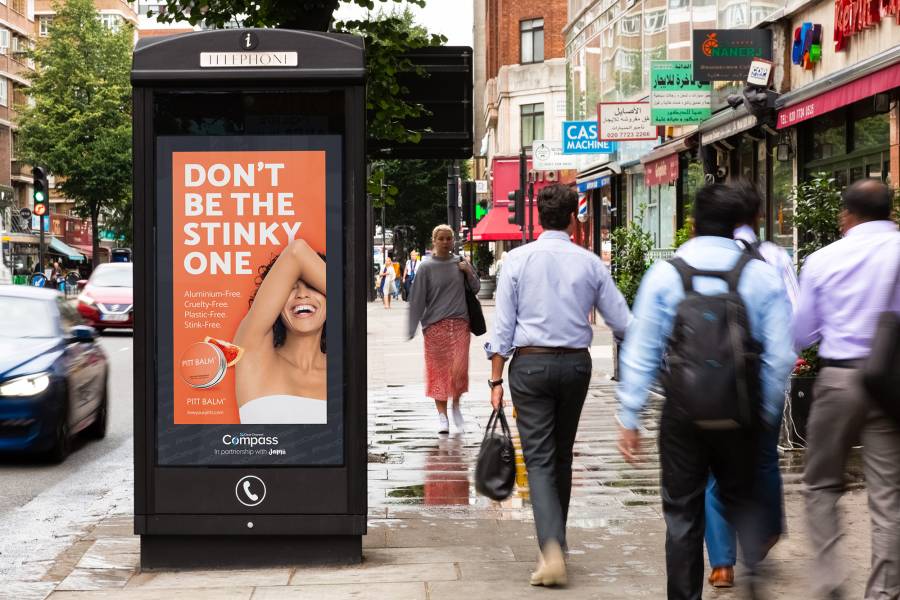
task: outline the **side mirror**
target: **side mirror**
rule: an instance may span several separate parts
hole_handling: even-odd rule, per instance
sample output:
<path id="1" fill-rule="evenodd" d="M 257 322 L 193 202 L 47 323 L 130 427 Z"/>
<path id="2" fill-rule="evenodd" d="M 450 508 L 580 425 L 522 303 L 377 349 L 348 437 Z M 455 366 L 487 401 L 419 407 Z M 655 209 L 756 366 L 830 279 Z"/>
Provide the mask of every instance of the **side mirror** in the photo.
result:
<path id="1" fill-rule="evenodd" d="M 70 334 L 70 342 L 83 343 L 93 342 L 96 338 L 96 331 L 93 327 L 85 325 L 76 325 L 71 328 L 69 332 Z"/>
<path id="2" fill-rule="evenodd" d="M 88 280 L 85 280 L 81 279 L 83 280 L 78 280 L 76 284 L 77 289 L 80 293 L 84 288 L 88 282 Z"/>

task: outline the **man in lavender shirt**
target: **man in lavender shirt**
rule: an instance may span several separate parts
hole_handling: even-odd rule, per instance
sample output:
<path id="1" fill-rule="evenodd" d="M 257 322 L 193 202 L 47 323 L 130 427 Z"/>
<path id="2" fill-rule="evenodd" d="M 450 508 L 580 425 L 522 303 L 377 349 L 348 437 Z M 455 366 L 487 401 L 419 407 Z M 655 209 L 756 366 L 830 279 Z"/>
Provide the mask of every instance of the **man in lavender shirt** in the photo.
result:
<path id="1" fill-rule="evenodd" d="M 491 395 L 494 409 L 503 405 L 503 372 L 505 360 L 514 354 L 509 370 L 511 397 L 517 411 L 516 423 L 522 443 L 541 558 L 531 578 L 531 585 L 562 585 L 566 583 L 566 569 L 562 552 L 566 545 L 566 526 L 572 479 L 573 445 L 591 377 L 592 361 L 589 351 L 594 333 L 587 317 L 595 307 L 616 336 L 621 340 L 631 318 L 627 304 L 598 256 L 571 242 L 570 236 L 576 225 L 577 194 L 566 186 L 555 184 L 540 190 L 537 201 L 540 223 L 544 230 L 537 241 L 512 250 L 505 259 L 498 284 L 493 334 L 484 349 L 492 362 Z"/>
<path id="2" fill-rule="evenodd" d="M 900 596 L 900 426 L 871 401 L 860 383 L 859 368 L 870 353 L 877 317 L 887 309 L 900 312 L 900 295 L 896 294 L 897 272 L 900 267 L 900 232 L 891 218 L 893 194 L 881 181 L 868 179 L 852 184 L 844 193 L 841 223 L 844 238 L 807 257 L 801 272 L 799 303 L 793 331 L 797 351 L 818 343 L 823 367 L 816 380 L 808 425 L 808 446 L 804 476 L 809 537 L 816 555 L 812 580 L 816 593 L 826 598 L 843 598 L 841 588 L 846 575 L 845 562 L 839 557 L 837 547 L 841 534 L 837 504 L 844 490 L 844 472 L 850 448 L 861 439 L 865 477 L 868 489 L 872 536 L 871 569 L 865 600 L 897 600 Z"/>

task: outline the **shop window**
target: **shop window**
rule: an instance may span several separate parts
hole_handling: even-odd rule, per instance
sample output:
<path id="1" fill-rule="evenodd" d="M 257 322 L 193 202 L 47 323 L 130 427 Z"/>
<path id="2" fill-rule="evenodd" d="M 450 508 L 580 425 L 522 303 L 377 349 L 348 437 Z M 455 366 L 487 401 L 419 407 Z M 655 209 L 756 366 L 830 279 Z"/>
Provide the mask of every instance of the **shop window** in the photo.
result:
<path id="1" fill-rule="evenodd" d="M 521 105 L 520 110 L 521 142 L 522 147 L 530 148 L 535 139 L 543 139 L 544 135 L 544 103 L 531 104 Z"/>
<path id="2" fill-rule="evenodd" d="M 520 22 L 520 63 L 523 64 L 543 62 L 544 58 L 544 23 L 543 19 L 533 19 L 531 20 L 525 20 Z"/>
<path id="3" fill-rule="evenodd" d="M 786 249 L 793 255 L 793 222 L 794 208 L 792 200 L 793 178 L 793 162 L 773 160 L 772 165 L 772 230 L 771 241 Z"/>
<path id="4" fill-rule="evenodd" d="M 664 184 L 657 186 L 659 197 L 659 223 L 658 248 L 670 248 L 674 247 L 674 237 L 676 221 L 676 203 L 677 193 L 675 185 Z"/>
<path id="5" fill-rule="evenodd" d="M 818 160 L 841 156 L 847 153 L 846 142 L 846 121 L 843 111 L 834 111 L 816 119 L 810 126 L 811 133 L 810 160 Z"/>
<path id="6" fill-rule="evenodd" d="M 876 114 L 859 118 L 855 118 L 853 122 L 853 151 L 868 148 L 875 148 L 882 147 L 888 143 L 890 126 L 889 122 L 888 113 Z"/>

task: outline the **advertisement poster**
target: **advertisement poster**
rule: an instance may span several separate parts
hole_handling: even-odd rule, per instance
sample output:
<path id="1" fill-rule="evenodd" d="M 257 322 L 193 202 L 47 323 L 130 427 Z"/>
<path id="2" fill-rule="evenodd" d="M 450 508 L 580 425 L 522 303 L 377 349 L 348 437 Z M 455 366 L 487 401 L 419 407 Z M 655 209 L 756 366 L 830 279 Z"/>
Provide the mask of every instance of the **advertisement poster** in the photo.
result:
<path id="1" fill-rule="evenodd" d="M 693 34 L 693 79 L 699 81 L 745 81 L 752 60 L 758 58 L 773 60 L 773 32 L 769 29 L 732 29 L 708 30 L 694 29 Z"/>
<path id="2" fill-rule="evenodd" d="M 188 138 L 191 142 L 173 141 L 161 154 L 168 177 L 159 181 L 160 221 L 171 223 L 171 239 L 158 244 L 172 251 L 161 264 L 162 280 L 160 299 L 168 296 L 171 318 L 158 324 L 163 357 L 159 399 L 160 457 L 170 453 L 174 464 L 278 464 L 321 463 L 311 458 L 330 446 L 336 453 L 340 440 L 328 434 L 341 432 L 340 393 L 330 394 L 337 375 L 328 345 L 340 331 L 341 305 L 328 295 L 328 273 L 341 265 L 330 262 L 329 231 L 340 233 L 340 222 L 330 223 L 329 208 L 340 201 L 339 145 L 328 139 L 337 136 L 258 136 L 248 149 L 237 150 L 223 138 Z M 329 312 L 334 316 L 326 329 Z"/>
<path id="3" fill-rule="evenodd" d="M 711 84 L 693 80 L 693 63 L 689 61 L 655 61 L 651 62 L 651 122 L 656 125 L 670 125 L 697 124 L 709 118 L 711 114 Z"/>
<path id="4" fill-rule="evenodd" d="M 326 316 L 325 231 L 325 152 L 278 151 L 274 152 L 176 152 L 173 156 L 173 260 L 174 354 L 179 377 L 175 382 L 175 424 L 228 423 L 275 423 L 322 424 L 327 422 L 326 365 L 323 337 Z"/>
<path id="5" fill-rule="evenodd" d="M 654 140 L 658 137 L 657 127 L 651 122 L 651 106 L 649 102 L 613 102 L 598 104 L 598 115 L 599 139 L 605 141 Z"/>

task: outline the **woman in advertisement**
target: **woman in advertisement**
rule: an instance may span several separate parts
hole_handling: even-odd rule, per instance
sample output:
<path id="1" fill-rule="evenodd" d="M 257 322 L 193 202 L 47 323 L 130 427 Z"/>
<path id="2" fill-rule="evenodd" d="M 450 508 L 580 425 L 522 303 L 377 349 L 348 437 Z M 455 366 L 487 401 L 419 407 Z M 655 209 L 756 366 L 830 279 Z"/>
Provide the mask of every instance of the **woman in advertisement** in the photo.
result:
<path id="1" fill-rule="evenodd" d="M 468 391 L 468 374 L 470 335 L 468 311 L 465 295 L 465 284 L 477 293 L 479 282 L 472 265 L 452 253 L 455 235 L 448 225 L 439 225 L 434 229 L 432 238 L 434 251 L 430 259 L 420 263 L 410 297 L 408 339 L 414 337 L 417 328 L 421 322 L 425 343 L 426 395 L 434 400 L 438 414 L 438 433 L 449 433 L 448 402 L 452 397 L 454 426 L 462 433 L 465 424 L 460 405 L 461 395 Z"/>
<path id="2" fill-rule="evenodd" d="M 251 300 L 251 307 L 237 330 L 234 343 L 245 350 L 242 359 L 236 366 L 236 397 L 242 424 L 324 424 L 327 420 L 327 362 L 325 350 L 326 292 L 326 262 L 304 241 L 299 239 L 291 242 L 275 260 L 260 268 L 260 285 Z"/>

